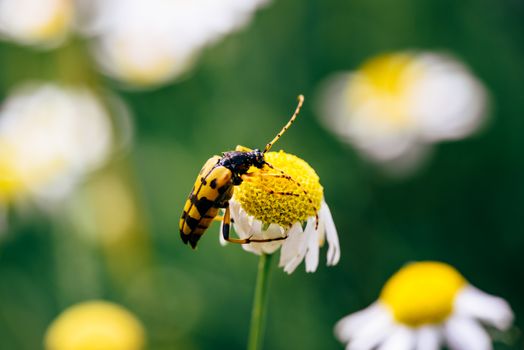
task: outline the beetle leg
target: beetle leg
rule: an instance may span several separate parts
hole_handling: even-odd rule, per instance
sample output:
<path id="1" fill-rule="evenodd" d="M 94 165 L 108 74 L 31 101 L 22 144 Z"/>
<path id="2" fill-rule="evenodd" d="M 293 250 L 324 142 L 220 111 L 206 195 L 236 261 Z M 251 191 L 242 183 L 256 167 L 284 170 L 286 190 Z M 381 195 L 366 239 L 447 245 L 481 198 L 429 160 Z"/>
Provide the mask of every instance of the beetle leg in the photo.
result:
<path id="1" fill-rule="evenodd" d="M 279 240 L 283 240 L 287 238 L 287 236 L 267 239 L 251 239 L 251 237 L 245 239 L 241 239 L 233 238 L 229 237 L 231 220 L 230 213 L 230 209 L 228 204 L 227 206 L 223 217 L 222 230 L 222 235 L 224 239 L 229 242 L 238 244 L 261 243 L 270 242 Z"/>
<path id="2" fill-rule="evenodd" d="M 222 227 L 222 235 L 225 241 L 230 241 L 229 235 L 230 229 L 231 219 L 230 214 L 230 210 L 229 203 L 228 203 L 225 209 L 225 212 L 223 216 Z"/>
<path id="3" fill-rule="evenodd" d="M 299 196 L 299 194 L 291 192 L 274 191 L 271 187 L 268 186 L 261 183 L 257 183 L 257 185 L 262 187 L 270 194 L 278 195 Z M 242 176 L 242 180 L 245 181 L 249 182 L 253 182 L 253 177 L 256 176 L 261 175 L 257 173 L 256 175 L 253 173 L 247 173 L 243 175 Z"/>
<path id="4" fill-rule="evenodd" d="M 216 215 L 218 216 L 214 217 L 213 221 L 215 221 L 222 222 L 224 219 L 224 215 Z M 234 221 L 231 217 L 230 221 L 234 223 Z"/>
<path id="5" fill-rule="evenodd" d="M 261 172 L 256 174 L 258 176 L 269 176 L 279 178 L 284 178 L 289 180 L 293 182 L 295 182 L 291 176 L 284 173 L 280 174 L 266 173 Z M 252 173 L 249 173 L 245 175 L 251 174 Z M 253 175 L 249 175 L 251 176 Z"/>
<path id="6" fill-rule="evenodd" d="M 250 152 L 253 150 L 249 148 L 241 145 L 237 145 L 235 149 L 235 151 L 246 152 Z"/>
<path id="7" fill-rule="evenodd" d="M 306 196 L 307 197 L 309 202 L 313 207 L 315 211 L 315 229 L 317 229 L 319 224 L 318 209 L 313 203 L 310 197 L 308 192 L 304 189 L 300 183 L 292 178 L 290 175 L 286 174 L 283 170 L 276 168 L 271 164 L 267 162 L 265 162 L 265 166 L 266 165 L 273 170 L 277 170 L 280 174 L 266 174 L 262 173 L 259 175 L 266 176 L 270 176 L 281 177 L 289 180 L 295 183 L 302 191 Z"/>

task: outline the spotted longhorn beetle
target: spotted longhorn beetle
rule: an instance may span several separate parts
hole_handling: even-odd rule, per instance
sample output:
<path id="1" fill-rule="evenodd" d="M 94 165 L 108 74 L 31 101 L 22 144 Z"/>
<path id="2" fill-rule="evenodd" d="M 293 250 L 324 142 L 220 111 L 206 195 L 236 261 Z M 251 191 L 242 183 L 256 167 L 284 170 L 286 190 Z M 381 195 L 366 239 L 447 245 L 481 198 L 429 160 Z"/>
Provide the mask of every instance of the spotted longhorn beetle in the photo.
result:
<path id="1" fill-rule="evenodd" d="M 196 179 L 193 187 L 185 203 L 184 210 L 179 222 L 180 236 L 185 245 L 189 242 L 192 248 L 196 247 L 198 241 L 214 220 L 223 220 L 222 231 L 223 238 L 227 241 L 239 244 L 246 244 L 254 242 L 267 242 L 284 239 L 287 237 L 280 237 L 268 239 L 253 239 L 249 238 L 239 239 L 229 237 L 231 219 L 230 215 L 229 202 L 233 195 L 234 187 L 239 185 L 244 181 L 248 181 L 253 174 L 248 172 L 252 166 L 260 169 L 266 166 L 275 169 L 272 165 L 265 161 L 264 156 L 293 123 L 299 113 L 304 101 L 303 95 L 299 95 L 296 109 L 288 122 L 274 138 L 265 147 L 263 151 L 256 149 L 252 150 L 240 145 L 233 151 L 223 152 L 221 157 L 216 155 L 207 160 Z M 281 170 L 276 169 L 281 173 L 273 176 L 282 177 L 299 184 Z M 271 194 L 280 195 L 298 195 L 290 192 L 279 192 L 268 189 Z M 225 209 L 223 217 L 217 217 L 219 209 Z"/>

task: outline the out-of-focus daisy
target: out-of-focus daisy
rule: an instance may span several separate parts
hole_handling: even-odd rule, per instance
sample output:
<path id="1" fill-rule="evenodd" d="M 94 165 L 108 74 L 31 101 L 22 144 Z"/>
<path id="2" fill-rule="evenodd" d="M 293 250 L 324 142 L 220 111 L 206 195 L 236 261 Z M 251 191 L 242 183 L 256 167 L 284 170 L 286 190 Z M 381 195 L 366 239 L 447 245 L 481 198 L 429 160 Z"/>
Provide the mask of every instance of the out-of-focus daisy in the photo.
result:
<path id="1" fill-rule="evenodd" d="M 0 0 L 0 34 L 10 39 L 26 45 L 34 45 L 44 47 L 51 47 L 60 44 L 70 31 L 74 21 L 74 0 Z"/>
<path id="2" fill-rule="evenodd" d="M 513 314 L 507 302 L 500 298 L 489 295 L 470 285 L 459 272 L 449 265 L 438 262 L 419 262 L 406 265 L 390 278 L 383 288 L 378 301 L 362 311 L 350 315 L 339 321 L 334 330 L 341 342 L 348 343 L 346 349 L 365 350 L 377 349 L 384 350 L 436 350 L 445 345 L 452 350 L 487 350 L 492 349 L 490 338 L 481 324 L 489 325 L 500 330 L 507 330 L 513 321 Z"/>
<path id="3" fill-rule="evenodd" d="M 5 202 L 21 197 L 31 197 L 39 201 L 57 200 L 63 198 L 83 176 L 99 167 L 108 159 L 113 143 L 113 131 L 110 117 L 101 102 L 87 89 L 78 87 L 74 88 L 51 84 L 21 86 L 9 95 L 0 111 L 0 186 L 0 199 Z"/>
<path id="4" fill-rule="evenodd" d="M 321 119 L 328 128 L 344 140 L 352 144 L 371 160 L 395 170 L 409 169 L 418 163 L 428 151 L 431 143 L 443 140 L 460 139 L 476 131 L 485 122 L 487 106 L 487 93 L 481 82 L 471 73 L 467 67 L 456 59 L 445 54 L 420 52 L 401 52 L 381 55 L 367 60 L 357 71 L 340 73 L 328 79 L 322 92 L 320 114 Z"/>
<path id="5" fill-rule="evenodd" d="M 145 334 L 143 326 L 133 314 L 119 305 L 103 301 L 90 301 L 75 305 L 67 309 L 54 320 L 47 330 L 44 343 L 46 350 L 81 350 L 88 349 L 111 350 L 139 350 L 145 348 Z"/>
<path id="6" fill-rule="evenodd" d="M 241 245 L 245 250 L 259 255 L 263 253 L 272 254 L 281 246 L 281 253 L 279 265 L 288 273 L 292 273 L 305 258 L 306 272 L 314 272 L 318 266 L 319 256 L 319 248 L 328 240 L 327 265 L 334 265 L 338 263 L 340 256 L 340 250 L 337 232 L 329 209 L 323 198 L 323 188 L 315 171 L 304 160 L 282 151 L 265 153 L 265 160 L 275 168 L 252 169 L 248 180 L 244 180 L 241 185 L 236 187 L 232 198 L 229 203 L 234 227 L 236 232 L 240 238 L 267 239 L 287 237 L 286 239 L 263 243 L 253 243 Z"/>
<path id="7" fill-rule="evenodd" d="M 163 83 L 184 72 L 191 64 L 195 55 L 206 45 L 215 41 L 231 31 L 246 23 L 257 8 L 268 0 L 227 0 L 223 1 L 205 0 L 188 1 L 184 0 L 105 0 L 99 1 L 88 30 L 97 37 L 95 48 L 98 61 L 106 73 L 129 84 L 137 86 L 148 86 Z"/>

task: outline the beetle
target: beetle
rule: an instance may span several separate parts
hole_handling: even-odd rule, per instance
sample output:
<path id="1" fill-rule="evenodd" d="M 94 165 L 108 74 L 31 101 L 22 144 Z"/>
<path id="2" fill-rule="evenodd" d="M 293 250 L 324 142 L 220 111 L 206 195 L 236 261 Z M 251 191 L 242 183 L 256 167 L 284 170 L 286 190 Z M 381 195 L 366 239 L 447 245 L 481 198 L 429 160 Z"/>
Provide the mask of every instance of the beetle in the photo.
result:
<path id="1" fill-rule="evenodd" d="M 197 176 L 193 187 L 186 201 L 179 223 L 180 237 L 185 244 L 189 243 L 193 249 L 196 248 L 197 242 L 214 220 L 223 220 L 222 229 L 223 238 L 231 243 L 244 244 L 255 242 L 267 242 L 284 239 L 288 237 L 280 237 L 268 239 L 241 239 L 229 237 L 230 225 L 231 220 L 229 206 L 229 200 L 233 197 L 234 187 L 240 185 L 244 180 L 248 180 L 250 174 L 249 169 L 253 166 L 260 169 L 267 166 L 280 172 L 277 176 L 293 181 L 300 187 L 300 184 L 280 170 L 276 169 L 265 160 L 264 156 L 278 140 L 289 128 L 295 120 L 299 113 L 304 101 L 304 95 L 299 95 L 296 109 L 288 122 L 272 140 L 266 144 L 264 150 L 247 148 L 239 145 L 234 151 L 223 152 L 221 157 L 216 155 L 207 160 Z M 268 189 L 271 194 L 280 195 L 298 195 L 290 192 L 278 192 Z M 224 217 L 217 217 L 219 209 L 224 209 Z"/>

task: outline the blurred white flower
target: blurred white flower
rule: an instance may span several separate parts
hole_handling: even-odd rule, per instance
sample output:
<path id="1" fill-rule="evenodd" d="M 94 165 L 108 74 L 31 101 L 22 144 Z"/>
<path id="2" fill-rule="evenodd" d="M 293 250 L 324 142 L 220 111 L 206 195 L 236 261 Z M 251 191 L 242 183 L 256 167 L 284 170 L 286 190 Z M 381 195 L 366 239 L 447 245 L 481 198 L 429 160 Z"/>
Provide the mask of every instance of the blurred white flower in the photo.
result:
<path id="1" fill-rule="evenodd" d="M 61 44 L 70 31 L 74 21 L 74 5 L 73 0 L 0 0 L 0 35 L 26 45 L 33 45 L 43 47 L 53 47 Z"/>
<path id="2" fill-rule="evenodd" d="M 488 102 L 486 89 L 462 63 L 447 55 L 435 53 L 400 52 L 374 57 L 363 64 L 357 71 L 337 74 L 328 80 L 322 90 L 319 116 L 326 126 L 345 141 L 352 144 L 368 158 L 392 170 L 410 169 L 417 165 L 428 151 L 431 143 L 443 140 L 460 139 L 476 131 L 485 122 Z"/>
<path id="3" fill-rule="evenodd" d="M 79 87 L 75 88 L 49 84 L 22 86 L 9 95 L 0 111 L 0 170 L 0 197 L 7 201 L 16 197 L 30 196 L 37 200 L 49 201 L 63 198 L 83 176 L 101 166 L 107 159 L 111 151 L 113 140 L 113 132 L 110 118 L 100 101 L 89 90 Z"/>
<path id="4" fill-rule="evenodd" d="M 405 266 L 390 278 L 383 288 L 379 300 L 363 310 L 345 317 L 336 324 L 335 332 L 340 341 L 347 343 L 346 350 L 438 350 L 442 346 L 446 346 L 453 350 L 492 350 L 491 341 L 486 331 L 482 328 L 481 323 L 506 331 L 512 324 L 513 314 L 506 300 L 487 294 L 472 286 L 452 267 L 446 264 L 437 262 L 418 262 Z"/>
<path id="5" fill-rule="evenodd" d="M 210 0 L 107 0 L 96 2 L 93 19 L 86 30 L 96 37 L 95 54 L 98 61 L 106 73 L 129 84 L 137 86 L 146 86 L 164 83 L 185 71 L 191 64 L 194 58 L 203 47 L 219 39 L 233 30 L 248 22 L 255 10 L 268 0 L 224 0 L 220 1 Z"/>
<path id="6" fill-rule="evenodd" d="M 86 184 L 74 199 L 68 202 L 67 212 L 72 219 L 78 233 L 82 235 L 86 240 L 101 245 L 110 250 L 122 242 L 131 241 L 140 235 L 143 226 L 141 222 L 141 214 L 131 186 L 123 175 L 111 169 L 106 169 Z M 137 254 L 136 249 L 130 249 L 130 251 L 122 254 Z M 140 249 L 147 249 L 140 239 Z"/>
<path id="7" fill-rule="evenodd" d="M 269 242 L 242 244 L 242 249 L 257 254 L 271 254 L 281 247 L 280 266 L 288 273 L 292 273 L 305 258 L 306 272 L 315 272 L 318 266 L 320 247 L 327 241 L 329 246 L 327 254 L 327 265 L 336 265 L 340 258 L 340 248 L 337 232 L 329 209 L 323 198 L 323 190 L 316 172 L 303 160 L 293 155 L 282 152 L 266 152 L 265 158 L 276 170 L 266 167 L 259 169 L 254 168 L 249 174 L 250 179 L 235 188 L 234 196 L 229 203 L 235 231 L 241 239 L 282 239 Z M 283 171 L 290 178 L 282 177 L 279 170 Z M 220 235 L 222 244 L 224 238 Z"/>

